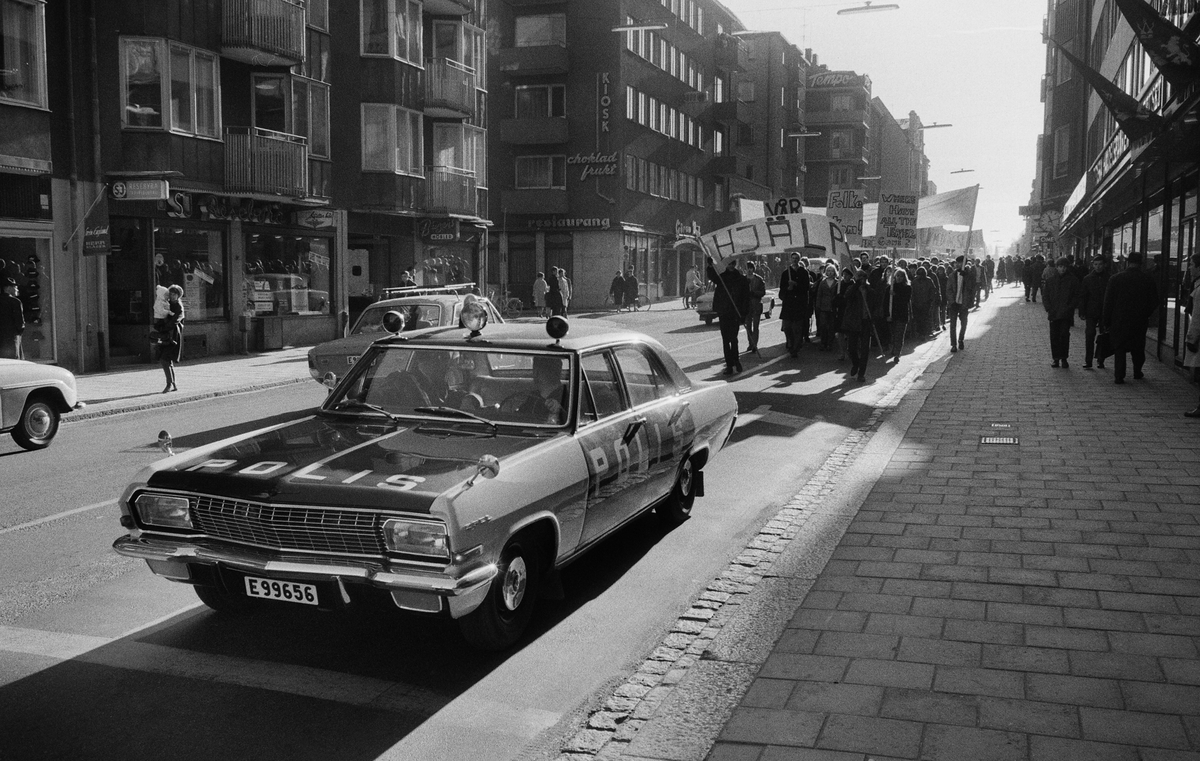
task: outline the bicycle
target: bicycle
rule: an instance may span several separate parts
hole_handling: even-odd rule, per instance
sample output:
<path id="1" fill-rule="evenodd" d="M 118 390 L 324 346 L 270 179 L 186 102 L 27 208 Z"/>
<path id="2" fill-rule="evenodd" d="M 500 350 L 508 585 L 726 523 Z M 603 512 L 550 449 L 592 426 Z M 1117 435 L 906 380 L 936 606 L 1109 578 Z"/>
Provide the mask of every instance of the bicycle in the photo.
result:
<path id="1" fill-rule="evenodd" d="M 523 303 L 519 298 L 511 296 L 507 291 L 501 292 L 492 289 L 489 293 L 489 299 L 500 315 L 506 319 L 514 318 L 521 316 L 524 308 Z"/>

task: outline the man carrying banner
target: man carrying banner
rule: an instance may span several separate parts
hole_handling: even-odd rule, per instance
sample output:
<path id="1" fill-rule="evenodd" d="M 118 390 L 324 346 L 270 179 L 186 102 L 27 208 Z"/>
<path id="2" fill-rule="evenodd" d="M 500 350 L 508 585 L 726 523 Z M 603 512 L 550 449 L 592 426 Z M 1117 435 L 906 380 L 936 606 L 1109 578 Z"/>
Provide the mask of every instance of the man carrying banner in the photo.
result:
<path id="1" fill-rule="evenodd" d="M 738 344 L 738 335 L 740 327 L 748 313 L 749 301 L 749 288 L 747 279 L 737 268 L 737 261 L 732 258 L 725 260 L 725 271 L 717 274 L 712 258 L 708 256 L 706 270 L 707 278 L 716 285 L 713 301 L 713 309 L 717 313 L 722 340 L 723 354 L 725 363 L 724 374 L 729 375 L 742 372 Z"/>

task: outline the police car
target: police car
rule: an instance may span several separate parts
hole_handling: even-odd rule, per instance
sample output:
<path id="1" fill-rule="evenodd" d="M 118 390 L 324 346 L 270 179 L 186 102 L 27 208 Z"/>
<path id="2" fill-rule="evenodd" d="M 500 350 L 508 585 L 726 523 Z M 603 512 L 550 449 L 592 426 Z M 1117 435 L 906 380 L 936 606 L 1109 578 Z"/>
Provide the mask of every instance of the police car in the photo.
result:
<path id="1" fill-rule="evenodd" d="M 338 608 L 382 597 L 402 609 L 455 619 L 468 643 L 483 649 L 505 649 L 520 639 L 541 591 L 557 587 L 557 571 L 633 519 L 652 509 L 668 526 L 686 521 L 703 487 L 704 468 L 729 440 L 736 422 L 737 404 L 727 386 L 690 380 L 660 343 L 647 336 L 602 325 L 570 326 L 559 316 L 543 324 L 485 325 L 484 311 L 471 304 L 464 309 L 464 327 L 382 336 L 342 378 L 326 379 L 334 388 L 320 408 L 304 419 L 212 444 L 154 463 L 122 494 L 122 525 L 129 531 L 113 545 L 121 555 L 144 559 L 156 575 L 193 585 L 201 601 L 221 612 L 275 605 Z"/>

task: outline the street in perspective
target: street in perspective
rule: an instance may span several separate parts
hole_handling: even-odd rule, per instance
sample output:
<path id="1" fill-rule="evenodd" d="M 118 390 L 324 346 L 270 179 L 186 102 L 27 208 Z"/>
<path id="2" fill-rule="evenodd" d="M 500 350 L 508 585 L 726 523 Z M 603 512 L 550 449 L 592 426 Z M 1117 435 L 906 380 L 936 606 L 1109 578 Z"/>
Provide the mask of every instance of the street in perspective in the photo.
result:
<path id="1" fill-rule="evenodd" d="M 1198 761 L 1200 757 L 1200 260 L 1196 242 L 1200 115 L 1200 4 L 1167 0 L 1015 0 L 1008 2 L 813 0 L 564 0 L 239 0 L 54 3 L 0 0 L 0 613 L 0 759 L 342 761 Z"/>

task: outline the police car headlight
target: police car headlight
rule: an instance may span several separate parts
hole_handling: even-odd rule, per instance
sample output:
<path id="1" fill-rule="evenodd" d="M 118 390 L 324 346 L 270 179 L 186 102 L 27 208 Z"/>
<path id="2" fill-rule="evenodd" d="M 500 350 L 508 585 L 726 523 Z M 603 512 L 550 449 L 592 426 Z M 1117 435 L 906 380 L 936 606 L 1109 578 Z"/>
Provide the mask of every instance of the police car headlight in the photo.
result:
<path id="1" fill-rule="evenodd" d="M 134 506 L 138 516 L 143 524 L 171 528 L 193 528 L 190 512 L 189 500 L 185 497 L 151 494 L 141 494 L 135 499 Z"/>
<path id="2" fill-rule="evenodd" d="M 440 523 L 417 521 L 402 519 L 388 519 L 383 522 L 383 533 L 385 542 L 389 550 L 393 552 L 421 556 L 448 561 L 450 557 L 446 527 Z"/>

